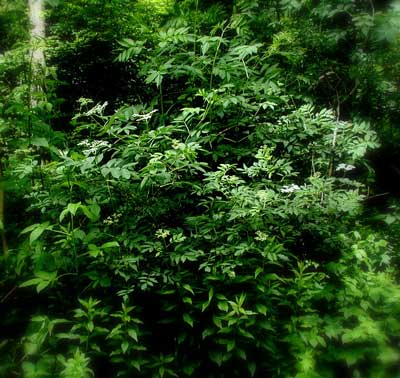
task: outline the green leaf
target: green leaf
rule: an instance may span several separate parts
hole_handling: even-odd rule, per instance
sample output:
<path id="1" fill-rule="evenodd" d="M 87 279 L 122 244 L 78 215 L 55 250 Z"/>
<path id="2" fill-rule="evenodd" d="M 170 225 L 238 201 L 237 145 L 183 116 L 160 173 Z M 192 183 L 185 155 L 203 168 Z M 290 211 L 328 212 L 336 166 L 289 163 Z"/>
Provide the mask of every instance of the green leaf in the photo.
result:
<path id="1" fill-rule="evenodd" d="M 193 320 L 191 316 L 187 313 L 184 313 L 183 316 L 183 320 L 192 327 L 193 327 Z"/>
<path id="2" fill-rule="evenodd" d="M 184 285 L 182 286 L 185 290 L 189 291 L 193 296 L 195 294 L 190 285 L 186 284 L 182 284 Z"/>
<path id="3" fill-rule="evenodd" d="M 208 302 L 204 302 L 202 305 L 202 307 L 201 311 L 204 312 L 208 307 L 210 303 L 207 301 Z"/>
<path id="4" fill-rule="evenodd" d="M 386 224 L 390 225 L 397 221 L 397 217 L 394 216 L 390 214 L 385 216 L 384 221 Z"/>
<path id="5" fill-rule="evenodd" d="M 202 311 L 203 313 L 208 306 L 209 306 L 214 295 L 214 289 L 212 288 L 210 288 L 208 294 L 208 301 L 203 303 L 202 307 Z"/>
<path id="6" fill-rule="evenodd" d="M 221 329 L 222 327 L 222 322 L 220 318 L 215 316 L 213 316 L 213 321 L 216 326 Z"/>
<path id="7" fill-rule="evenodd" d="M 241 328 L 238 329 L 240 330 L 238 330 L 241 335 L 247 338 L 254 339 L 254 336 L 249 332 Z"/>
<path id="8" fill-rule="evenodd" d="M 34 363 L 26 361 L 25 361 L 21 364 L 24 375 L 24 376 L 28 377 L 32 377 L 36 376 L 36 366 Z M 34 354 L 32 353 L 28 353 L 31 352 L 32 351 L 28 351 L 27 355 L 28 354 Z"/>
<path id="9" fill-rule="evenodd" d="M 126 341 L 123 341 L 121 344 L 121 349 L 124 354 L 127 352 L 129 345 L 130 344 Z"/>
<path id="10" fill-rule="evenodd" d="M 68 209 L 64 209 L 60 214 L 59 218 L 59 222 L 62 222 L 65 217 L 68 213 Z"/>
<path id="11" fill-rule="evenodd" d="M 32 231 L 32 232 L 29 239 L 30 243 L 31 244 L 40 237 L 45 230 L 45 228 L 41 227 L 39 227 Z"/>
<path id="12" fill-rule="evenodd" d="M 42 280 L 39 278 L 34 278 L 32 279 L 31 279 L 20 284 L 19 287 L 24 287 L 33 286 L 39 284 Z"/>
<path id="13" fill-rule="evenodd" d="M 214 334 L 214 330 L 211 328 L 206 328 L 202 333 L 202 338 L 203 340 L 207 337 Z"/>
<path id="14" fill-rule="evenodd" d="M 255 362 L 250 362 L 248 365 L 248 369 L 250 373 L 251 377 L 254 377 L 256 370 L 256 366 Z"/>
<path id="15" fill-rule="evenodd" d="M 117 324 L 119 325 L 115 326 L 107 336 L 106 339 L 112 338 L 116 336 L 118 337 L 122 334 L 121 329 L 123 325 L 124 324 Z"/>
<path id="16" fill-rule="evenodd" d="M 138 338 L 136 330 L 131 328 L 132 329 L 128 329 L 128 335 L 137 342 L 138 342 Z"/>
<path id="17" fill-rule="evenodd" d="M 89 252 L 88 252 L 90 256 L 95 258 L 103 254 L 102 250 L 95 245 L 93 244 L 89 244 L 88 246 Z"/>
<path id="18" fill-rule="evenodd" d="M 71 333 L 58 333 L 54 336 L 60 339 L 74 340 L 78 340 L 80 337 L 81 336 Z"/>
<path id="19" fill-rule="evenodd" d="M 93 332 L 94 328 L 94 324 L 93 321 L 89 321 L 87 324 L 87 329 L 90 331 L 88 332 Z"/>
<path id="20" fill-rule="evenodd" d="M 75 216 L 77 211 L 81 206 L 81 202 L 77 202 L 79 203 L 69 203 L 67 206 L 67 210 L 74 216 Z"/>
<path id="21" fill-rule="evenodd" d="M 227 346 L 227 352 L 228 352 L 232 351 L 235 347 L 235 344 L 236 346 L 235 340 L 229 340 L 226 346 Z"/>
<path id="22" fill-rule="evenodd" d="M 110 241 L 112 242 L 107 242 L 103 244 L 100 248 L 105 249 L 109 248 L 118 247 L 120 246 L 118 242 L 116 241 Z"/>
<path id="23" fill-rule="evenodd" d="M 192 305 L 191 304 L 193 303 L 192 298 L 188 297 L 184 297 L 183 300 L 184 303 Z"/>
<path id="24" fill-rule="evenodd" d="M 135 360 L 131 360 L 130 363 L 136 370 L 140 372 L 141 370 L 141 366 L 139 362 L 140 361 Z"/>
<path id="25" fill-rule="evenodd" d="M 51 281 L 40 281 L 40 282 L 37 286 L 36 288 L 37 292 L 38 293 L 39 293 L 48 286 L 49 286 L 50 282 Z"/>
<path id="26" fill-rule="evenodd" d="M 260 273 L 262 273 L 264 269 L 261 267 L 260 267 L 256 269 L 254 276 L 254 278 L 257 278 L 258 277 Z"/>
<path id="27" fill-rule="evenodd" d="M 57 276 L 57 272 L 52 272 L 40 271 L 35 273 L 36 277 L 27 281 L 26 281 L 19 285 L 19 287 L 25 287 L 37 285 L 36 289 L 38 293 L 40 292 L 56 280 Z"/>
<path id="28" fill-rule="evenodd" d="M 239 357 L 240 358 L 244 360 L 247 360 L 247 356 L 245 351 L 239 348 L 236 348 L 235 351 L 236 353 Z"/>
<path id="29" fill-rule="evenodd" d="M 354 337 L 352 333 L 351 332 L 347 332 L 342 335 L 342 343 L 344 344 L 352 342 L 354 339 Z"/>
<path id="30" fill-rule="evenodd" d="M 224 360 L 223 355 L 221 352 L 216 351 L 212 351 L 208 353 L 210 354 L 209 355 L 212 361 L 213 361 L 220 367 L 221 367 Z"/>
<path id="31" fill-rule="evenodd" d="M 20 234 L 24 234 L 30 232 L 39 226 L 41 225 L 39 224 L 35 224 L 31 225 L 23 229 L 20 233 Z"/>
<path id="32" fill-rule="evenodd" d="M 122 168 L 121 170 L 121 174 L 123 178 L 128 179 L 130 179 L 131 175 L 131 172 L 130 174 L 129 170 Z"/>
<path id="33" fill-rule="evenodd" d="M 73 216 L 75 216 L 78 209 L 82 207 L 81 202 L 77 202 L 79 203 L 70 203 L 68 204 L 66 209 L 65 209 L 61 212 L 59 217 L 59 221 L 62 222 L 66 215 L 69 213 Z"/>
<path id="34" fill-rule="evenodd" d="M 261 304 L 256 304 L 256 308 L 258 312 L 264 315 L 266 315 L 267 311 L 267 307 L 265 305 Z"/>
<path id="35" fill-rule="evenodd" d="M 82 205 L 81 208 L 86 217 L 93 222 L 95 222 L 99 220 L 100 216 L 100 206 L 95 203 L 88 205 Z"/>
<path id="36" fill-rule="evenodd" d="M 56 7 L 60 4 L 60 0 L 46 0 L 44 1 L 52 7 Z"/>
<path id="37" fill-rule="evenodd" d="M 86 235 L 86 233 L 82 230 L 78 228 L 74 229 L 72 233 L 72 237 L 75 239 L 78 239 L 83 241 L 85 239 Z"/>
<path id="38" fill-rule="evenodd" d="M 228 303 L 226 302 L 219 301 L 217 304 L 218 307 L 221 311 L 228 312 L 229 308 Z"/>
<path id="39" fill-rule="evenodd" d="M 32 138 L 31 143 L 32 145 L 40 147 L 49 147 L 49 144 L 46 138 L 38 137 L 34 137 L 36 138 Z"/>
<path id="40" fill-rule="evenodd" d="M 44 231 L 52 228 L 52 226 L 49 226 L 49 222 L 44 222 L 46 223 L 38 224 L 36 228 L 34 228 L 30 235 L 29 242 L 30 240 L 30 244 L 31 244 L 35 241 L 42 235 Z"/>

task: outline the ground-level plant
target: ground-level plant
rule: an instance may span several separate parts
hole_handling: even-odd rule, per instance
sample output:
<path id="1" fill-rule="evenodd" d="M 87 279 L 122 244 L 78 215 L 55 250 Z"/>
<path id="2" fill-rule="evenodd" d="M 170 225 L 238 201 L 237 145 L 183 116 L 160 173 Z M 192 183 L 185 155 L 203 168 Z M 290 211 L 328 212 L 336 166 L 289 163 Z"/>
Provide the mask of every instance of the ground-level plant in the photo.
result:
<path id="1" fill-rule="evenodd" d="M 115 112 L 107 113 L 107 104 L 80 99 L 81 111 L 73 118 L 74 132 L 68 146 L 60 149 L 46 139 L 38 146 L 40 154 L 31 154 L 13 167 L 20 180 L 31 185 L 25 196 L 32 222 L 20 232 L 20 242 L 4 260 L 4 272 L 19 286 L 1 300 L 30 298 L 34 306 L 24 314 L 31 324 L 18 335 L 6 337 L 0 346 L 3 375 L 31 377 L 267 377 L 396 377 L 400 357 L 397 348 L 400 330 L 398 298 L 400 290 L 391 261 L 393 252 L 387 242 L 361 224 L 362 201 L 368 191 L 356 171 L 368 172 L 364 154 L 378 144 L 368 123 L 358 120 L 344 122 L 332 111 L 288 95 L 278 67 L 270 64 L 266 46 L 254 42 L 249 31 L 252 8 L 243 3 L 230 19 L 213 26 L 199 20 L 196 29 L 184 18 L 174 19 L 149 41 L 124 40 L 120 60 L 138 59 L 141 63 L 140 75 L 153 96 L 149 102 L 124 106 Z M 54 159 L 41 159 L 46 153 Z"/>

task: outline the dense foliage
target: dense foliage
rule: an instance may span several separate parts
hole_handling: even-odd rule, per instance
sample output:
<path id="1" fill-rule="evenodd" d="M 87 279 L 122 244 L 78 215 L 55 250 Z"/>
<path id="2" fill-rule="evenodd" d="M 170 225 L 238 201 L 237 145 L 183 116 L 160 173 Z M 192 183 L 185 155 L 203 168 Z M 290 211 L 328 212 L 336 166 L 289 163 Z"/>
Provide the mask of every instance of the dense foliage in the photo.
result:
<path id="1" fill-rule="evenodd" d="M 26 20 L 16 17 L 11 21 L 21 29 L 18 42 L 11 31 L 0 62 L 0 88 L 3 98 L 0 108 L 1 179 L 6 200 L 4 213 L 0 218 L 4 253 L 1 260 L 0 319 L 5 330 L 0 341 L 0 374 L 5 377 L 264 377 L 307 378 L 320 377 L 385 378 L 400 377 L 400 319 L 398 269 L 399 214 L 394 206 L 376 213 L 365 208 L 374 198 L 380 198 L 369 153 L 379 148 L 392 157 L 398 137 L 399 35 L 399 6 L 374 7 L 373 1 L 259 1 L 211 2 L 185 1 L 60 0 L 47 2 L 48 36 L 46 53 L 48 66 L 40 72 L 32 68 Z M 14 8 L 0 3 L 0 19 L 23 10 L 23 1 L 17 1 Z"/>

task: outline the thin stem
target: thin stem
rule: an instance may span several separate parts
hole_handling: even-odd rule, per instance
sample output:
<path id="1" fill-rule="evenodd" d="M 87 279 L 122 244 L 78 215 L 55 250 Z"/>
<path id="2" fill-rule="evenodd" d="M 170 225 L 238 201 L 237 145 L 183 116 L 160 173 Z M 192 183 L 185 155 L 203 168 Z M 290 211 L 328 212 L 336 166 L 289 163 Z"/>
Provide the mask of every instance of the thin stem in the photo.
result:
<path id="1" fill-rule="evenodd" d="M 164 111 L 163 96 L 162 85 L 161 83 L 159 88 L 160 98 L 160 103 L 161 113 L 161 117 L 163 125 L 164 125 Z"/>
<path id="2" fill-rule="evenodd" d="M 371 12 L 372 18 L 376 17 L 375 16 L 375 8 L 373 2 L 373 0 L 370 0 Z"/>
<path id="3" fill-rule="evenodd" d="M 209 88 L 212 89 L 213 81 L 213 74 L 216 62 L 217 57 L 221 46 L 224 34 L 228 28 L 229 27 L 229 23 L 222 31 L 220 38 L 218 42 L 217 48 L 215 53 L 214 56 L 211 70 L 211 74 Z"/>
<path id="4" fill-rule="evenodd" d="M 196 49 L 197 31 L 197 22 L 198 8 L 199 2 L 200 1 L 196 0 L 195 14 L 194 27 L 194 45 L 193 43 L 194 54 L 196 54 Z"/>
<path id="5" fill-rule="evenodd" d="M 246 64 L 245 63 L 244 59 L 241 59 L 242 62 L 244 67 L 247 80 L 249 79 L 249 76 Z"/>
<path id="6" fill-rule="evenodd" d="M 19 286 L 15 286 L 1 299 L 0 303 L 4 303 L 7 299 L 9 297 L 15 292 L 18 287 Z"/>
<path id="7" fill-rule="evenodd" d="M 3 173 L 2 168 L 0 162 L 0 229 L 2 248 L 3 250 L 3 254 L 6 258 L 8 255 L 8 246 L 5 231 L 5 222 L 4 201 L 4 196 L 5 198 L 4 190 L 3 177 Z"/>

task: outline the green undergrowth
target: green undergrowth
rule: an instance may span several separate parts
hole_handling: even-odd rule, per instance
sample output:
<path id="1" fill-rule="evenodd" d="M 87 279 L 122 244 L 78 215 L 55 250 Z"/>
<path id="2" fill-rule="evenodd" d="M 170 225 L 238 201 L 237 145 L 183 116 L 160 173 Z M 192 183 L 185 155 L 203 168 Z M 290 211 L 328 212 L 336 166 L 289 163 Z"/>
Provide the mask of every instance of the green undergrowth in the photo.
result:
<path id="1" fill-rule="evenodd" d="M 3 164 L 8 193 L 25 218 L 8 217 L 15 229 L 6 231 L 11 237 L 9 252 L 2 257 L 0 289 L 1 320 L 7 331 L 0 342 L 0 375 L 7 377 L 170 377 L 399 378 L 400 294 L 396 237 L 387 237 L 388 229 L 375 224 L 382 221 L 396 233 L 397 211 L 364 220 L 364 206 L 374 176 L 365 155 L 380 145 L 372 125 L 359 115 L 342 118 L 338 111 L 313 100 L 311 95 L 295 95 L 279 62 L 271 58 L 282 53 L 291 36 L 277 33 L 270 44 L 256 39 L 254 33 L 260 25 L 258 2 L 238 2 L 231 13 L 215 5 L 207 11 L 182 1 L 178 14 L 156 18 L 153 33 L 121 38 L 114 62 L 134 66 L 137 79 L 146 90 L 141 101 L 126 103 L 115 110 L 106 103 L 82 97 L 71 121 L 71 133 L 54 132 L 50 124 L 58 109 L 54 91 L 32 108 L 23 86 L 3 87 L 8 100 L 3 107 L 1 135 Z M 14 65 L 3 63 L 1 72 L 18 76 Z M 52 70 L 46 73 L 51 87 Z"/>

